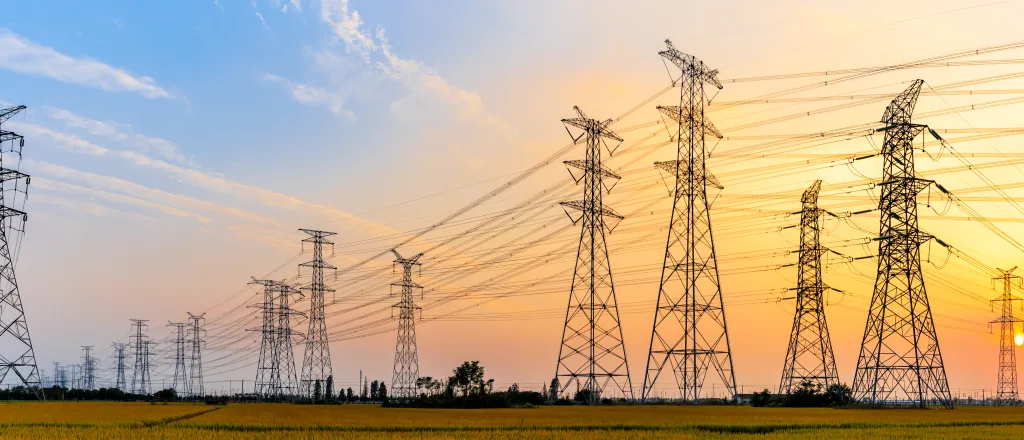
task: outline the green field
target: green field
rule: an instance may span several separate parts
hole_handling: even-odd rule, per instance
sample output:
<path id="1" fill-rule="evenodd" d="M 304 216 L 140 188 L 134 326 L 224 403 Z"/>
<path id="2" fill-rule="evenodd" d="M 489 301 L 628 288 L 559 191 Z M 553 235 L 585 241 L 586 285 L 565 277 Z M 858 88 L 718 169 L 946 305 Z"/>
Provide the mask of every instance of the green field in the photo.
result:
<path id="1" fill-rule="evenodd" d="M 321 406 L 281 404 L 233 404 L 225 406 L 174 404 L 71 402 L 0 402 L 0 439 L 130 439 L 141 438 L 168 439 L 324 439 L 333 438 L 378 439 L 408 438 L 429 439 L 567 439 L 571 438 L 634 439 L 700 438 L 721 439 L 761 438 L 800 439 L 919 438 L 924 439 L 985 438 L 1020 438 L 1024 432 L 1024 408 L 976 408 L 912 410 L 816 409 L 730 407 L 642 406 L 594 407 L 544 407 L 532 409 L 439 410 L 425 409 L 395 409 L 366 405 Z"/>

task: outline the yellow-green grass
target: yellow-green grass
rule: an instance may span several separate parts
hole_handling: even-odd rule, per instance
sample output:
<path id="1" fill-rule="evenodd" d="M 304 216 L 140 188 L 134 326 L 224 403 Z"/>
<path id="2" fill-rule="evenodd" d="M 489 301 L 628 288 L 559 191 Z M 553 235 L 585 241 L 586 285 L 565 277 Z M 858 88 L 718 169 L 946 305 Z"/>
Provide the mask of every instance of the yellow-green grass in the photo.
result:
<path id="1" fill-rule="evenodd" d="M 98 402 L 86 401 L 40 402 L 0 401 L 0 425 L 15 423 L 53 423 L 76 424 L 117 424 L 153 421 L 176 417 L 206 409 L 206 405 L 182 404 L 153 404 L 142 402 Z"/>
<path id="2" fill-rule="evenodd" d="M 320 406 L 283 404 L 231 404 L 224 407 L 187 404 L 153 405 L 142 403 L 84 402 L 0 402 L 0 439 L 110 439 L 149 438 L 172 439 L 325 439 L 332 438 L 377 439 L 417 438 L 426 439 L 569 439 L 573 438 L 630 439 L 706 438 L 715 439 L 848 439 L 871 438 L 1020 438 L 1024 432 L 1024 407 L 966 407 L 955 410 L 854 410 L 686 406 L 545 407 L 533 409 L 493 409 L 471 410 L 393 409 L 367 405 Z"/>
<path id="3" fill-rule="evenodd" d="M 343 438 L 357 440 L 383 440 L 413 438 L 427 440 L 479 440 L 488 439 L 503 440 L 536 439 L 565 440 L 582 438 L 595 439 L 716 439 L 727 440 L 750 439 L 820 440 L 871 439 L 922 439 L 933 440 L 956 439 L 1003 439 L 1021 438 L 1020 426 L 991 426 L 947 428 L 882 428 L 860 429 L 801 429 L 778 431 L 765 434 L 738 434 L 676 429 L 626 430 L 609 429 L 605 430 L 510 429 L 497 431 L 483 430 L 392 432 L 383 431 L 361 432 L 272 430 L 268 431 L 214 430 L 169 426 L 141 428 L 115 426 L 99 427 L 30 427 L 11 427 L 0 430 L 0 438 L 5 440 L 40 439 L 152 439 L 175 440 L 274 440 L 297 439 L 320 440 Z"/>
<path id="4" fill-rule="evenodd" d="M 419 409 L 385 408 L 369 405 L 316 406 L 307 405 L 237 404 L 228 406 L 221 410 L 190 419 L 187 424 L 278 425 L 321 425 L 355 427 L 380 427 L 384 422 L 388 426 L 397 427 L 575 426 L 614 425 L 686 426 L 701 425 L 767 425 L 843 423 L 884 423 L 888 424 L 942 422 L 1017 421 L 1024 423 L 1024 407 L 964 407 L 952 411 L 941 409 L 894 409 L 890 410 L 807 408 L 763 408 L 720 406 L 609 406 L 605 407 L 547 406 L 534 409 Z"/>

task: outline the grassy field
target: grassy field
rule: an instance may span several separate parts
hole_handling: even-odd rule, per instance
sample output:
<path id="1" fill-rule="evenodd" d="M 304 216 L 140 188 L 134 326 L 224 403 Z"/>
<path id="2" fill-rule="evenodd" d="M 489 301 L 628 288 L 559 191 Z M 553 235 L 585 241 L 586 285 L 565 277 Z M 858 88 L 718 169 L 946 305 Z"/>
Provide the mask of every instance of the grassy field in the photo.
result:
<path id="1" fill-rule="evenodd" d="M 954 410 L 854 410 L 724 407 L 641 406 L 603 407 L 544 407 L 532 409 L 458 410 L 388 409 L 365 405 L 319 406 L 280 404 L 234 404 L 221 407 L 187 404 L 154 405 L 137 403 L 55 402 L 0 403 L 0 439 L 130 439 L 139 438 L 195 440 L 202 439 L 326 439 L 333 438 L 376 439 L 416 438 L 423 439 L 562 439 L 579 438 L 616 439 L 747 439 L 832 439 L 899 438 L 903 439 L 1020 438 L 1024 432 L 1024 408 L 962 408 Z"/>

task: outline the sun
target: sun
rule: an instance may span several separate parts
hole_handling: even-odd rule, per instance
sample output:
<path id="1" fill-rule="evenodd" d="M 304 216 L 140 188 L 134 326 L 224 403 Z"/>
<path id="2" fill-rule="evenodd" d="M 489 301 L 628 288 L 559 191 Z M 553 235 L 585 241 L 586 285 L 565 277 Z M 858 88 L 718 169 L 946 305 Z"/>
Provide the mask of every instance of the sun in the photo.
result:
<path id="1" fill-rule="evenodd" d="M 1021 346 L 1024 345 L 1024 334 L 1016 334 L 1014 338 L 1014 342 L 1017 346 Z"/>

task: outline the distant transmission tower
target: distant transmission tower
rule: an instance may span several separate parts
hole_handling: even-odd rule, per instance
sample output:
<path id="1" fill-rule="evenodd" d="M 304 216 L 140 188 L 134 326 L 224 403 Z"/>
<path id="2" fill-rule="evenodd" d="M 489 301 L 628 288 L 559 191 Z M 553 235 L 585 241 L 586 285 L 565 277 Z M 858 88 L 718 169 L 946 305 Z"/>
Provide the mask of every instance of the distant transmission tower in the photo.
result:
<path id="1" fill-rule="evenodd" d="M 112 345 L 115 351 L 115 355 L 117 359 L 117 366 L 115 388 L 116 388 L 124 392 L 128 391 L 126 380 L 125 369 L 126 364 L 125 360 L 126 350 L 129 347 L 124 343 L 113 343 Z"/>
<path id="2" fill-rule="evenodd" d="M 152 393 L 149 358 L 149 348 L 150 342 L 145 332 L 148 320 L 136 319 L 131 319 L 132 323 L 132 330 L 130 338 L 132 344 L 134 356 L 134 362 L 132 386 L 132 394 L 147 395 Z"/>
<path id="3" fill-rule="evenodd" d="M 17 106 L 0 109 L 0 312 L 0 381 L 2 385 L 7 379 L 9 374 L 14 373 L 21 385 L 33 390 L 39 400 L 45 400 L 38 368 L 16 277 L 8 233 L 12 232 L 23 233 L 23 228 L 20 230 L 13 226 L 19 222 L 23 225 L 28 216 L 24 211 L 16 209 L 11 205 L 24 204 L 26 198 L 16 199 L 19 193 L 26 195 L 29 176 L 16 170 L 25 141 L 21 135 L 2 129 L 2 124 L 27 107 Z M 11 140 L 11 149 L 4 149 L 2 145 Z M 14 197 L 7 199 L 9 190 Z M 13 164 L 15 168 L 10 167 L 12 160 L 16 160 Z"/>
<path id="4" fill-rule="evenodd" d="M 395 355 L 392 385 L 389 396 L 398 399 L 411 399 L 416 397 L 417 393 L 416 381 L 419 377 L 417 342 L 415 324 L 415 311 L 421 308 L 414 303 L 414 291 L 419 288 L 422 293 L 422 286 L 412 281 L 412 268 L 421 264 L 417 261 L 423 256 L 423 252 L 410 258 L 405 258 L 395 249 L 391 249 L 396 258 L 394 262 L 402 266 L 403 271 L 402 281 L 390 284 L 394 287 L 401 287 L 401 293 L 400 302 L 392 307 L 399 308 L 399 322 Z"/>
<path id="5" fill-rule="evenodd" d="M 290 309 L 290 296 L 301 292 L 280 281 L 253 279 L 250 283 L 264 286 L 264 301 L 250 307 L 261 309 L 262 323 L 260 328 L 248 330 L 261 332 L 261 347 L 254 393 L 265 399 L 281 399 L 295 395 L 299 391 L 292 344 L 292 339 L 295 335 L 290 324 L 291 315 L 300 313 Z"/>
<path id="6" fill-rule="evenodd" d="M 186 342 L 188 342 L 186 334 L 189 324 L 185 322 L 169 322 L 167 326 L 175 328 L 176 336 L 172 342 L 175 344 L 175 354 L 174 361 L 175 369 L 173 378 L 172 387 L 178 394 L 183 396 L 187 394 L 190 390 L 188 382 L 188 371 L 186 365 Z"/>
<path id="7" fill-rule="evenodd" d="M 83 381 L 82 388 L 87 390 L 91 390 L 95 389 L 95 360 L 92 355 L 93 346 L 82 346 L 83 353 L 82 356 Z"/>
<path id="8" fill-rule="evenodd" d="M 585 398 L 589 404 L 597 403 L 609 388 L 625 398 L 633 398 L 632 387 L 626 356 L 606 239 L 606 216 L 622 221 L 623 217 L 603 204 L 603 194 L 607 187 L 604 180 L 621 178 L 602 164 L 602 145 L 607 149 L 606 138 L 620 143 L 624 140 L 609 129 L 610 120 L 598 121 L 587 117 L 578 107 L 573 107 L 579 117 L 561 120 L 567 129 L 571 126 L 582 131 L 577 135 L 570 134 L 574 143 L 586 142 L 586 159 L 566 161 L 566 165 L 577 184 L 582 182 L 584 187 L 584 200 L 562 202 L 563 209 L 581 211 L 578 218 L 569 217 L 575 223 L 582 222 L 576 262 L 556 368 L 556 376 L 561 384 L 560 395 L 574 388 L 586 392 Z M 578 176 L 573 172 L 574 168 L 583 172 Z"/>
<path id="9" fill-rule="evenodd" d="M 311 283 L 303 289 L 310 291 L 310 307 L 308 317 L 309 324 L 303 361 L 301 377 L 303 395 L 307 397 L 313 397 L 316 383 L 321 383 L 321 387 L 325 387 L 327 378 L 332 376 L 332 369 L 324 308 L 325 302 L 325 293 L 335 291 L 326 286 L 324 279 L 324 269 L 333 270 L 337 268 L 324 261 L 324 245 L 334 245 L 326 238 L 336 233 L 323 231 L 304 229 L 299 230 L 311 236 L 303 240 L 303 243 L 313 243 L 313 261 L 301 264 L 300 267 L 311 268 Z"/>
<path id="10" fill-rule="evenodd" d="M 202 365 L 202 345 L 206 342 L 201 338 L 204 331 L 201 327 L 200 321 L 205 320 L 205 313 L 198 315 L 188 313 L 191 323 L 191 327 L 190 331 L 191 337 L 191 352 L 189 374 L 188 381 L 189 385 L 188 396 L 194 398 L 201 398 L 205 396 L 205 392 Z"/>
<path id="11" fill-rule="evenodd" d="M 917 194 L 934 182 L 915 177 L 912 140 L 927 126 L 911 123 L 911 118 L 923 81 L 917 79 L 912 85 L 894 99 L 887 108 L 882 119 L 885 135 L 881 153 L 883 157 L 883 176 L 879 201 L 880 221 L 878 269 L 853 385 L 853 396 L 863 404 L 914 404 L 924 407 L 933 400 L 951 409 L 954 405 L 947 380 L 921 268 L 920 245 L 932 237 L 918 230 Z"/>
<path id="12" fill-rule="evenodd" d="M 705 83 L 721 89 L 722 85 L 717 77 L 718 71 L 709 68 L 701 60 L 675 49 L 670 40 L 666 40 L 667 49 L 658 53 L 681 71 L 679 78 L 673 78 L 673 84 L 680 86 L 680 105 L 657 108 L 676 123 L 677 156 L 675 160 L 654 164 L 659 168 L 675 175 L 672 209 L 643 390 L 643 399 L 649 399 L 661 374 L 667 367 L 673 374 L 682 399 L 688 401 L 700 400 L 708 369 L 713 369 L 730 396 L 736 395 L 735 378 L 714 241 L 712 232 L 710 210 L 706 187 L 724 188 L 706 168 L 705 136 L 723 137 L 705 116 L 704 105 L 707 99 Z"/>
<path id="13" fill-rule="evenodd" d="M 992 301 L 1000 303 L 1001 313 L 1000 318 L 991 322 L 1000 324 L 1000 343 L 997 392 L 997 399 L 1000 404 L 1017 404 L 1019 400 L 1014 339 L 1016 335 L 1017 324 L 1024 321 L 1014 315 L 1012 306 L 1014 301 L 1023 300 L 1013 295 L 1012 290 L 1013 285 L 1022 286 L 1022 277 L 1012 274 L 1016 267 L 1009 270 L 999 269 L 1003 276 L 993 278 L 994 281 L 1003 281 L 1003 293 L 1000 298 Z"/>
<path id="14" fill-rule="evenodd" d="M 800 244 L 798 270 L 798 285 L 796 289 L 796 306 L 793 325 L 779 389 L 779 393 L 789 394 L 799 388 L 802 382 L 809 381 L 818 385 L 825 389 L 839 383 L 838 375 L 824 310 L 824 295 L 825 287 L 822 280 L 821 256 L 826 249 L 820 245 L 820 217 L 825 211 L 818 208 L 817 201 L 822 181 L 817 179 L 803 194 L 801 198 Z"/>

